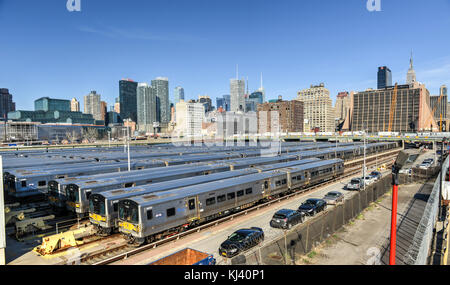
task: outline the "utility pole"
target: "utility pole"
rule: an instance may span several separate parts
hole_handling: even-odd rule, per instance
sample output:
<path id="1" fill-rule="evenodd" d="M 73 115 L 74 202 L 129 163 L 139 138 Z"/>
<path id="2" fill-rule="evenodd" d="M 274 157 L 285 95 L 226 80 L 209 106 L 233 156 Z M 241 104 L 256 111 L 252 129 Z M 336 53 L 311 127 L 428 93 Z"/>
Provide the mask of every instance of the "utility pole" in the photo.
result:
<path id="1" fill-rule="evenodd" d="M 127 139 L 128 155 L 128 169 L 129 173 L 131 171 L 130 158 L 130 141 L 129 126 L 127 126 Z"/>
<path id="2" fill-rule="evenodd" d="M 111 147 L 111 131 L 108 131 L 108 143 L 110 149 Z"/>
<path id="3" fill-rule="evenodd" d="M 366 174 L 366 130 L 364 130 L 364 139 L 363 137 L 364 143 L 364 158 L 363 173 L 364 189 L 365 191 L 366 189 L 366 178 L 365 180 Z"/>
<path id="4" fill-rule="evenodd" d="M 3 160 L 1 155 L 0 157 L 0 265 L 5 265 L 6 263 L 6 251 L 5 253 L 6 246 L 6 242 L 5 223 L 5 212 L 4 199 L 3 168 Z"/>

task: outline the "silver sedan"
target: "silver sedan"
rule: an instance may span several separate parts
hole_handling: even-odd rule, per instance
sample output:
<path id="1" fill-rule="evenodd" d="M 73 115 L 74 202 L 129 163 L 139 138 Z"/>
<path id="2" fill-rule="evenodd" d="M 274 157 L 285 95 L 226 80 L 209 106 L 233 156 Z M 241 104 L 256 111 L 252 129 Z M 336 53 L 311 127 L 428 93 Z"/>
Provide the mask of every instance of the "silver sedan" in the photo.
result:
<path id="1" fill-rule="evenodd" d="M 328 205 L 335 205 L 339 203 L 344 201 L 344 196 L 341 192 L 335 191 L 331 191 L 324 196 L 323 200 L 325 200 L 326 201 Z"/>

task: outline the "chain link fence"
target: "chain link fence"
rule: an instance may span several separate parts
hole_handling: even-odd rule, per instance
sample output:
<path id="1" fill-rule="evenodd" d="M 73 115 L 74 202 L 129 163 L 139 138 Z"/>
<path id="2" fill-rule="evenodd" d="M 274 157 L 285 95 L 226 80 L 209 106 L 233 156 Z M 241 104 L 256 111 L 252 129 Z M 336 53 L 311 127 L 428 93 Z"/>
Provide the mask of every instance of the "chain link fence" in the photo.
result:
<path id="1" fill-rule="evenodd" d="M 404 257 L 404 263 L 410 265 L 427 265 L 430 254 L 430 250 L 433 237 L 433 231 L 438 217 L 440 197 L 439 198 L 441 183 L 446 176 L 441 174 L 448 170 L 449 160 L 449 156 L 443 164 L 442 169 L 438 166 L 438 171 L 441 171 L 434 185 L 426 206 L 422 217 L 413 239 L 412 243 Z"/>
<path id="2" fill-rule="evenodd" d="M 368 186 L 343 203 L 331 208 L 324 212 L 320 213 L 315 217 L 289 230 L 285 230 L 283 235 L 278 239 L 270 241 L 266 241 L 257 249 L 248 253 L 240 255 L 230 259 L 225 263 L 235 265 L 295 265 L 298 260 L 303 256 L 309 253 L 312 249 L 331 236 L 343 226 L 359 215 L 369 204 L 376 201 L 391 189 L 392 176 L 388 175 L 377 182 Z"/>

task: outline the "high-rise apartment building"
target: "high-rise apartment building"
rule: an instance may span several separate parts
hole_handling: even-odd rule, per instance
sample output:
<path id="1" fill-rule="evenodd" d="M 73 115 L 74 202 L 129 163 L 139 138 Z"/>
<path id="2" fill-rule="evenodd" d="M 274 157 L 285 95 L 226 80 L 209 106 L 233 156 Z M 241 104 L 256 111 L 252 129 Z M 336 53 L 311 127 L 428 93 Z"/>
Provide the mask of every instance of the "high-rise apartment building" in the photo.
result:
<path id="1" fill-rule="evenodd" d="M 10 94 L 8 89 L 4 88 L 0 88 L 0 119 L 5 120 L 9 119 L 8 118 L 8 112 L 16 111 L 15 110 L 15 104 L 12 99 L 12 95 Z"/>
<path id="2" fill-rule="evenodd" d="M 304 103 L 300 101 L 295 100 L 291 101 L 284 101 L 280 98 L 277 102 L 271 103 L 267 103 L 259 104 L 257 108 L 258 124 L 258 132 L 262 134 L 268 132 L 303 132 L 304 120 Z M 279 117 L 272 119 L 274 115 Z"/>
<path id="3" fill-rule="evenodd" d="M 138 121 L 137 120 L 137 83 L 129 79 L 119 80 L 119 94 L 120 112 L 120 116 L 123 120 L 130 119 L 134 122 Z"/>
<path id="4" fill-rule="evenodd" d="M 235 79 L 231 79 L 230 82 L 230 111 L 233 112 L 245 112 L 245 81 L 243 80 Z"/>
<path id="5" fill-rule="evenodd" d="M 174 104 L 178 103 L 179 102 L 181 101 L 179 100 L 185 100 L 184 88 L 183 88 L 179 86 L 177 86 L 174 90 Z"/>
<path id="6" fill-rule="evenodd" d="M 441 117 L 441 114 L 443 120 L 447 118 L 447 111 L 448 113 L 447 107 L 447 103 L 448 99 L 446 95 L 442 95 L 442 98 L 439 94 L 435 96 L 430 96 L 430 108 L 431 110 L 435 110 L 434 115 L 436 122 L 440 121 Z"/>
<path id="7" fill-rule="evenodd" d="M 107 102 L 103 101 L 101 101 L 100 104 L 101 116 L 102 120 L 106 123 L 106 119 L 108 110 L 107 106 Z"/>
<path id="8" fill-rule="evenodd" d="M 146 132 L 153 132 L 153 123 L 158 122 L 157 117 L 157 110 L 156 97 L 154 89 L 146 83 L 139 83 L 137 89 L 137 118 L 138 130 Z"/>
<path id="9" fill-rule="evenodd" d="M 71 103 L 71 111 L 74 112 L 79 112 L 80 110 L 80 105 L 79 101 L 75 98 L 72 98 Z"/>
<path id="10" fill-rule="evenodd" d="M 95 91 L 91 91 L 91 93 L 85 96 L 84 97 L 84 113 L 87 114 L 92 114 L 95 120 L 104 120 L 104 117 L 102 117 L 101 104 L 101 96 Z"/>
<path id="11" fill-rule="evenodd" d="M 297 100 L 303 102 L 304 113 L 304 117 L 308 122 L 311 129 L 315 129 L 317 128 L 322 132 L 335 132 L 335 113 L 330 96 L 329 90 L 325 88 L 324 83 L 320 83 L 322 84 L 316 86 L 312 85 L 309 89 L 305 89 L 298 92 Z"/>
<path id="12" fill-rule="evenodd" d="M 383 89 L 387 87 L 392 86 L 392 75 L 391 71 L 388 67 L 384 66 L 378 68 L 378 85 L 377 83 L 378 89 Z"/>
<path id="13" fill-rule="evenodd" d="M 157 110 L 158 112 L 157 117 L 160 123 L 169 123 L 171 118 L 170 117 L 170 113 L 169 90 L 169 83 L 168 78 L 162 77 L 157 77 L 156 79 L 151 81 L 151 84 L 156 96 L 157 102 Z"/>
<path id="14" fill-rule="evenodd" d="M 176 125 L 175 132 L 177 136 L 189 137 L 193 137 L 201 135 L 202 129 L 202 124 L 205 117 L 205 112 L 203 104 L 192 101 L 186 102 L 183 100 L 177 103 L 175 108 L 176 120 Z"/>
<path id="15" fill-rule="evenodd" d="M 118 98 L 116 98 L 115 101 L 113 108 L 114 112 L 118 113 L 119 115 L 120 113 L 120 99 Z"/>

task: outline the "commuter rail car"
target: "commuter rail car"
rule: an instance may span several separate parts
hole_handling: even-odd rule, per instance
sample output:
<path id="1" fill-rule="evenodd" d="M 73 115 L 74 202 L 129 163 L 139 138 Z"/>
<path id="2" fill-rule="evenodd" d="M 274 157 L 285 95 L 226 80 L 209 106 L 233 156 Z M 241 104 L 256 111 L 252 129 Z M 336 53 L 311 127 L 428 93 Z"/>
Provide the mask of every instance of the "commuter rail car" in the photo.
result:
<path id="1" fill-rule="evenodd" d="M 229 165 L 230 170 L 235 170 L 240 169 L 273 163 L 285 162 L 289 161 L 298 160 L 299 156 L 293 155 L 282 155 L 284 156 L 268 157 L 263 157 L 244 159 L 238 159 L 222 161 L 217 160 L 209 162 L 194 163 L 187 165 L 168 166 L 165 170 L 170 171 L 177 169 L 181 170 L 198 166 L 221 164 Z M 65 193 L 65 186 L 69 184 L 75 184 L 84 181 L 89 181 L 105 179 L 116 178 L 117 174 L 103 174 L 99 175 L 95 175 L 74 177 L 61 180 L 52 180 L 48 183 L 49 187 L 48 194 L 49 192 L 49 201 L 50 205 L 59 211 L 66 208 Z M 153 171 L 143 170 L 143 173 L 149 173 L 153 174 Z M 117 185 L 117 188 L 121 188 L 121 185 Z M 131 175 L 135 175 L 135 172 L 132 172 Z M 156 171 L 161 169 L 155 168 Z"/>
<path id="2" fill-rule="evenodd" d="M 212 174 L 212 173 L 228 171 L 229 170 L 229 166 L 225 164 L 189 167 L 177 170 L 168 171 L 167 169 L 153 170 L 151 172 L 143 170 L 139 171 L 119 173 L 114 177 L 101 179 L 87 180 L 70 184 L 65 187 L 66 206 L 68 210 L 76 213 L 81 216 L 85 216 L 88 212 L 88 200 L 90 195 L 104 191 L 121 188 L 128 188 L 148 184 L 155 183 L 188 177 Z"/>
<path id="3" fill-rule="evenodd" d="M 111 190 L 94 194 L 91 195 L 89 199 L 89 217 L 91 222 L 97 229 L 97 233 L 102 236 L 108 235 L 117 229 L 118 207 L 119 200 L 137 196 L 146 195 L 157 192 L 161 192 L 193 185 L 198 185 L 215 181 L 252 174 L 258 173 L 257 170 L 249 168 L 235 171 L 229 171 L 203 176 L 198 176 L 145 185 L 136 187 Z"/>
<path id="4" fill-rule="evenodd" d="M 187 178 L 152 184 L 143 185 L 138 187 L 127 188 L 100 192 L 90 195 L 89 202 L 89 214 L 91 222 L 95 225 L 97 225 L 98 232 L 102 235 L 109 235 L 117 226 L 117 207 L 119 200 L 136 196 L 145 195 L 156 192 L 166 191 L 171 189 L 180 188 L 192 185 L 197 185 L 210 182 L 257 173 L 262 171 L 256 165 L 254 169 L 250 168 L 213 174 L 205 176 L 199 176 Z M 319 161 L 320 160 L 315 158 L 278 164 L 276 164 L 270 167 L 269 169 L 273 169 L 301 165 Z"/>
<path id="5" fill-rule="evenodd" d="M 118 205 L 119 221 L 119 230 L 131 245 L 139 246 L 146 242 L 150 243 L 169 235 L 174 234 L 198 225 L 252 206 L 271 197 L 276 197 L 283 193 L 332 179 L 343 174 L 344 164 L 341 159 L 321 161 L 289 168 L 238 177 L 172 190 L 120 200 Z"/>

